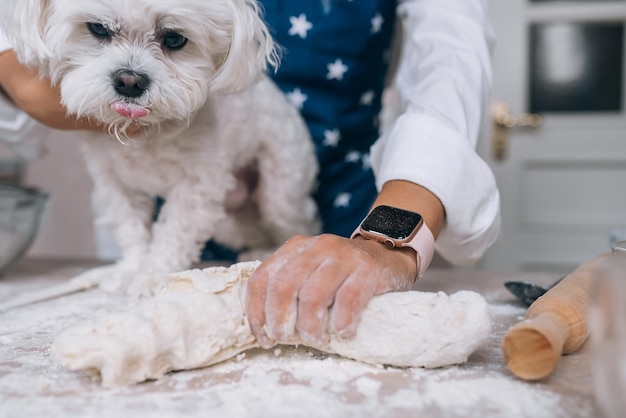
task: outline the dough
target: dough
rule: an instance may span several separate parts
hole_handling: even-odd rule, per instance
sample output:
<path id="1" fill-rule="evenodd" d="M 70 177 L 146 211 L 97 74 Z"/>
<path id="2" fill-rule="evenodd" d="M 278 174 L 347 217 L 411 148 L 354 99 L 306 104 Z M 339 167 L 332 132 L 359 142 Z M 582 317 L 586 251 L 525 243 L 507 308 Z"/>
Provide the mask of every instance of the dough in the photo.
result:
<path id="1" fill-rule="evenodd" d="M 144 301 L 129 311 L 108 315 L 93 323 L 78 325 L 65 331 L 57 337 L 53 345 L 54 352 L 65 366 L 73 370 L 84 370 L 100 374 L 105 387 L 120 386 L 159 378 L 169 371 L 192 369 L 208 366 L 230 358 L 245 350 L 258 346 L 244 314 L 245 286 L 247 279 L 258 266 L 259 262 L 245 262 L 226 267 L 213 267 L 201 270 L 197 269 L 173 274 L 161 293 L 154 298 Z M 333 337 L 328 345 L 314 348 L 368 363 L 406 367 L 420 367 L 433 368 L 466 362 L 470 354 L 485 343 L 491 331 L 491 320 L 486 301 L 478 293 L 461 291 L 451 295 L 410 291 L 382 295 L 374 298 L 364 311 L 355 337 L 344 341 Z"/>

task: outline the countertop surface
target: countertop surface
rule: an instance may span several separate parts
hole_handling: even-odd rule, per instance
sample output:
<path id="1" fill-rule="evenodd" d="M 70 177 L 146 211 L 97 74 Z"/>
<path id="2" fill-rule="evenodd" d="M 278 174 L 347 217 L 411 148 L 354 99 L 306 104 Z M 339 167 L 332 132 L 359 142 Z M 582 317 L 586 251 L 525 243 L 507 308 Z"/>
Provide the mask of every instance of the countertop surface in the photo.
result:
<path id="1" fill-rule="evenodd" d="M 115 390 L 101 389 L 99 378 L 63 369 L 49 349 L 57 333 L 69 326 L 92 319 L 103 313 L 125 309 L 131 302 L 125 296 L 116 296 L 96 290 L 76 294 L 0 314 L 0 417 L 201 417 L 417 417 L 601 417 L 593 395 L 588 344 L 575 353 L 562 358 L 556 371 L 547 379 L 532 383 L 517 379 L 506 369 L 500 349 L 503 336 L 512 325 L 524 318 L 526 310 L 502 285 L 507 280 L 518 279 L 546 285 L 559 277 L 548 274 L 529 274 L 505 275 L 472 270 L 432 269 L 415 286 L 414 290 L 453 293 L 460 290 L 472 290 L 481 293 L 488 301 L 493 320 L 493 330 L 487 344 L 472 355 L 466 364 L 431 370 L 375 367 L 303 347 L 279 347 L 269 350 L 256 349 L 209 368 L 171 373 L 161 379 Z M 87 261 L 25 259 L 0 279 L 0 301 L 5 301 L 20 293 L 60 283 L 95 264 Z"/>

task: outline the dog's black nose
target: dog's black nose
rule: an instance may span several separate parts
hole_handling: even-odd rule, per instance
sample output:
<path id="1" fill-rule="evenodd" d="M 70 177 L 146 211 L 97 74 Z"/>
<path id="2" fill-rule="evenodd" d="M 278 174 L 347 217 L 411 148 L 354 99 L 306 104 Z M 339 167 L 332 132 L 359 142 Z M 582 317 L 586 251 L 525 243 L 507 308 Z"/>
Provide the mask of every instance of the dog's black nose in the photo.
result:
<path id="1" fill-rule="evenodd" d="M 120 69 L 113 74 L 113 82 L 116 92 L 124 96 L 133 98 L 141 96 L 148 88 L 150 84 L 150 79 L 146 74 L 140 73 L 125 69 Z"/>

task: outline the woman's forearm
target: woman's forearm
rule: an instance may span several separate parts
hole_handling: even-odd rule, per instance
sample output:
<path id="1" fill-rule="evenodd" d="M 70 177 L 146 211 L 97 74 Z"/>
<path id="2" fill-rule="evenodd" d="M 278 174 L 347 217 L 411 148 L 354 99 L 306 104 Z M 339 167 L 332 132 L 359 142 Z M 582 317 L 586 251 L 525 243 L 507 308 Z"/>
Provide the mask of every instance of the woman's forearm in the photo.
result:
<path id="1" fill-rule="evenodd" d="M 423 218 L 436 239 L 443 227 L 445 220 L 445 211 L 441 202 L 434 194 L 424 187 L 408 181 L 394 180 L 384 184 L 373 206 L 386 205 L 397 207 L 419 213 Z"/>
<path id="2" fill-rule="evenodd" d="M 42 78 L 33 70 L 26 67 L 19 62 L 14 52 L 10 50 L 0 53 L 0 89 L 22 110 L 34 119 L 52 128 L 66 130 L 101 130 L 102 128 L 85 118 L 78 118 L 74 115 L 69 115 L 62 104 L 59 91 L 53 87 L 48 79 Z"/>

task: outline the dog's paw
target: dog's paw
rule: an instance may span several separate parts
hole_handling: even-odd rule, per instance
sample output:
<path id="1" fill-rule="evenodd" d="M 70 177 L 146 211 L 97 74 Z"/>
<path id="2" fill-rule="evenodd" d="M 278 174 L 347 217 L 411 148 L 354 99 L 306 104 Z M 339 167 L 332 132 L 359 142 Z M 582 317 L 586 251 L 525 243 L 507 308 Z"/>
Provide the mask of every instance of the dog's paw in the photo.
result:
<path id="1" fill-rule="evenodd" d="M 109 293 L 122 293 L 138 297 L 155 295 L 166 282 L 167 274 L 159 272 L 136 268 L 133 268 L 126 264 L 115 264 L 91 269 L 73 278 L 72 282 L 86 289 L 97 286 L 102 290 Z"/>
<path id="2" fill-rule="evenodd" d="M 148 297 L 157 294 L 167 282 L 169 274 L 158 271 L 145 270 L 141 271 L 137 271 L 135 275 L 127 281 L 126 293 L 131 296 L 140 297 Z"/>
<path id="3" fill-rule="evenodd" d="M 125 270 L 116 264 L 94 268 L 86 271 L 78 275 L 71 279 L 72 282 L 87 289 L 96 286 L 107 292 L 112 292 L 110 293 L 119 292 L 126 277 Z"/>

